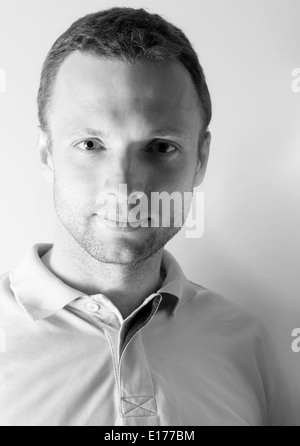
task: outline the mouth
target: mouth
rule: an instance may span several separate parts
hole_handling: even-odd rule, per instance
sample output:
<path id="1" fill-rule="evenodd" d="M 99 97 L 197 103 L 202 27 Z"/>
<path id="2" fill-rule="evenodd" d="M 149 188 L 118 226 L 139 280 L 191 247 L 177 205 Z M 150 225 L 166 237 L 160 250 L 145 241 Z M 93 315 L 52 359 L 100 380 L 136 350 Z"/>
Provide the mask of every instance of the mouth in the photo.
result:
<path id="1" fill-rule="evenodd" d="M 150 223 L 151 219 L 147 218 L 139 220 L 128 220 L 122 219 L 120 218 L 116 220 L 114 219 L 109 219 L 105 217 L 100 214 L 96 214 L 97 220 L 99 224 L 103 227 L 117 230 L 121 230 L 125 232 L 129 232 L 134 231 L 138 229 L 142 229 L 150 226 Z"/>

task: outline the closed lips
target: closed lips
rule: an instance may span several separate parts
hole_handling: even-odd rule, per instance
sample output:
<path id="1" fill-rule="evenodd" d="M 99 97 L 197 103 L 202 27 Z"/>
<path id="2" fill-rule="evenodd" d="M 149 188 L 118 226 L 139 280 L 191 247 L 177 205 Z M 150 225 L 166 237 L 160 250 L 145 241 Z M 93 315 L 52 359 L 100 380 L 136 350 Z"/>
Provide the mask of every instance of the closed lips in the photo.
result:
<path id="1" fill-rule="evenodd" d="M 99 216 L 104 219 L 108 221 L 111 221 L 119 223 L 138 223 L 142 222 L 146 220 L 148 220 L 148 218 L 143 219 L 139 220 L 129 220 L 120 218 L 120 217 L 115 220 L 116 219 L 111 219 L 104 216 L 100 214 L 96 214 Z"/>

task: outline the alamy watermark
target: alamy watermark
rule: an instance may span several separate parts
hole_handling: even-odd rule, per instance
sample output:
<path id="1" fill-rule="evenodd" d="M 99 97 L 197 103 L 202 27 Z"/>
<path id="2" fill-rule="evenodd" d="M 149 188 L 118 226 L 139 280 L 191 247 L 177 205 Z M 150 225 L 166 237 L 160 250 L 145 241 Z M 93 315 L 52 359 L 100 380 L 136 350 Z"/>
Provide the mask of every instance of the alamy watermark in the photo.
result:
<path id="1" fill-rule="evenodd" d="M 6 91 L 6 73 L 4 69 L 2 68 L 0 68 L 0 93 L 5 93 Z"/>
<path id="2" fill-rule="evenodd" d="M 185 192 L 174 191 L 170 193 L 165 191 L 157 192 L 151 192 L 149 196 L 143 192 L 139 191 L 132 192 L 128 198 L 127 191 L 127 184 L 120 184 L 119 189 L 117 194 L 101 192 L 97 198 L 99 222 L 100 227 L 119 227 L 123 228 L 129 226 L 133 228 L 144 227 L 181 227 L 185 226 L 185 234 L 186 238 L 201 238 L 204 232 L 204 192 L 197 191 Z"/>
<path id="3" fill-rule="evenodd" d="M 6 351 L 6 337 L 5 330 L 0 328 L 0 353 L 5 353 Z"/>
<path id="4" fill-rule="evenodd" d="M 300 328 L 296 328 L 292 330 L 291 336 L 295 338 L 292 343 L 291 346 L 293 352 L 295 353 L 299 353 L 300 351 Z"/>
<path id="5" fill-rule="evenodd" d="M 292 91 L 296 93 L 299 93 L 300 91 L 300 68 L 296 68 L 292 70 L 292 74 L 293 80 L 291 86 Z"/>

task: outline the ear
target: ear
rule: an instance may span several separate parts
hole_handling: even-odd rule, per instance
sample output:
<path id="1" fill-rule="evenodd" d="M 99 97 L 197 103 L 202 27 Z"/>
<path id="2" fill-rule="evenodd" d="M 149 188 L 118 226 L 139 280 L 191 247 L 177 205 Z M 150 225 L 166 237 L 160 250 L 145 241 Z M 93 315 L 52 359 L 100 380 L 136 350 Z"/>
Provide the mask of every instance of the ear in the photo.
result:
<path id="1" fill-rule="evenodd" d="M 198 149 L 198 164 L 194 183 L 194 187 L 195 187 L 199 186 L 202 182 L 204 178 L 207 166 L 209 155 L 210 146 L 211 138 L 211 133 L 207 131 L 206 131 L 202 137 L 201 136 L 200 141 Z"/>
<path id="2" fill-rule="evenodd" d="M 50 144 L 49 137 L 45 131 L 38 125 L 37 132 L 37 148 L 39 160 L 43 177 L 49 182 L 53 184 L 53 164 L 52 155 L 50 149 Z"/>

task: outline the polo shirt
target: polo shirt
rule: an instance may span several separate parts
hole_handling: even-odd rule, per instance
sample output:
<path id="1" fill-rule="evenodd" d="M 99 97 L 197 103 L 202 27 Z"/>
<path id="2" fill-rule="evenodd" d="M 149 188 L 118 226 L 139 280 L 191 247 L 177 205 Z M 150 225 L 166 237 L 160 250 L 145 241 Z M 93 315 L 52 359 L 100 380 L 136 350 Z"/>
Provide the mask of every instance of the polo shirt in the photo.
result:
<path id="1" fill-rule="evenodd" d="M 0 354 L 0 426 L 248 426 L 288 424 L 289 399 L 286 384 L 278 368 L 274 346 L 262 323 L 239 306 L 215 292 L 188 280 L 173 256 L 165 248 L 161 264 L 164 280 L 160 289 L 149 296 L 125 321 L 115 306 L 104 294 L 86 295 L 64 283 L 45 266 L 41 258 L 53 245 L 49 243 L 37 243 L 30 248 L 21 262 L 0 277 L 0 330 L 5 336 L 5 348 Z"/>

